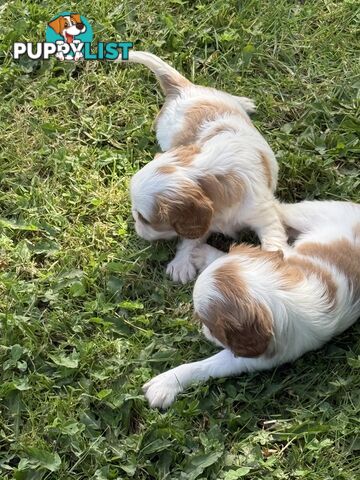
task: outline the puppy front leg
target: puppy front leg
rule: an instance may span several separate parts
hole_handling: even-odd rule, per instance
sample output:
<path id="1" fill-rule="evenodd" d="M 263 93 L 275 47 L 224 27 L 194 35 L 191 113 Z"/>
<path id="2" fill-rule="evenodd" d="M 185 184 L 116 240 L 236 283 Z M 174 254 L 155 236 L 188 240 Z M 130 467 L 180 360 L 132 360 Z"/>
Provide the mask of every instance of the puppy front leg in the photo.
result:
<path id="1" fill-rule="evenodd" d="M 259 237 L 262 249 L 268 251 L 285 250 L 288 248 L 287 237 L 284 227 L 282 223 L 274 201 L 266 202 L 257 208 L 251 221 L 251 225 L 255 230 Z"/>
<path id="2" fill-rule="evenodd" d="M 253 358 L 235 357 L 230 350 L 225 349 L 221 351 L 213 356 L 203 360 L 178 366 L 153 378 L 142 387 L 146 398 L 152 408 L 157 408 L 166 409 L 172 404 L 178 394 L 190 385 L 196 382 L 204 382 L 211 378 L 218 378 L 236 375 L 247 372 L 270 368 L 274 365 L 269 360 L 261 357 L 257 358 Z"/>
<path id="3" fill-rule="evenodd" d="M 166 272 L 174 282 L 180 282 L 184 284 L 194 279 L 196 275 L 196 267 L 192 257 L 193 250 L 198 247 L 204 242 L 205 238 L 201 238 L 193 240 L 186 239 L 182 239 L 178 245 L 176 254 L 173 260 L 169 263 L 167 267 Z"/>

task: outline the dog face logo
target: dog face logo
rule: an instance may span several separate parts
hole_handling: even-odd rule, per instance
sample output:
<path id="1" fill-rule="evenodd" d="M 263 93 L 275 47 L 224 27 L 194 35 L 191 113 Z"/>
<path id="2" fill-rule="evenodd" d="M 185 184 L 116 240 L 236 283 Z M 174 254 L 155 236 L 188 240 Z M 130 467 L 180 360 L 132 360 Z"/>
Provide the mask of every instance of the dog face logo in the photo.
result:
<path id="1" fill-rule="evenodd" d="M 58 34 L 62 36 L 65 42 L 69 43 L 73 43 L 73 39 L 77 36 L 86 31 L 86 27 L 83 23 L 79 14 L 71 14 L 67 16 L 60 16 L 51 21 L 48 25 Z"/>
<path id="2" fill-rule="evenodd" d="M 133 42 L 125 41 L 98 42 L 96 45 L 92 45 L 93 37 L 93 32 L 92 27 L 86 18 L 78 13 L 66 11 L 60 13 L 50 20 L 47 24 L 45 35 L 46 42 L 14 42 L 11 53 L 15 61 L 24 55 L 33 60 L 48 60 L 53 56 L 62 61 L 64 60 L 77 61 L 80 59 L 89 60 L 108 60 L 115 61 L 121 55 L 121 60 L 128 60 L 129 56 L 129 51 L 133 46 Z"/>
<path id="3" fill-rule="evenodd" d="M 83 57 L 82 46 L 85 43 L 91 43 L 93 36 L 92 28 L 87 19 L 78 13 L 70 12 L 62 12 L 51 20 L 48 24 L 46 32 L 46 41 L 57 44 L 57 50 L 56 57 L 60 60 L 74 60 L 76 61 Z"/>

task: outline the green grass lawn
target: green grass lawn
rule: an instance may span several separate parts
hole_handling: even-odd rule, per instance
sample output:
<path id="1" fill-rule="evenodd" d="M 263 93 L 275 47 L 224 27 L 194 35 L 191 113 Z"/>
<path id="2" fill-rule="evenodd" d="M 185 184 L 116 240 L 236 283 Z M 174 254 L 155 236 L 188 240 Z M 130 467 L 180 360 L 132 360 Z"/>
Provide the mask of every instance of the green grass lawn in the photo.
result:
<path id="1" fill-rule="evenodd" d="M 279 198 L 291 201 L 316 198 L 360 201 L 358 95 L 360 85 L 358 27 L 360 9 L 357 0 L 238 0 L 79 1 L 75 2 L 15 0 L 0 4 L 0 153 L 0 303 L 1 331 L 0 478 L 21 480 L 94 479 L 310 479 L 360 479 L 360 357 L 359 324 L 321 349 L 275 371 L 213 381 L 187 390 L 166 413 L 148 409 L 140 386 L 154 375 L 183 362 L 208 356 L 216 350 L 202 338 L 192 318 L 191 285 L 177 286 L 165 278 L 164 267 L 174 252 L 175 243 L 148 244 L 135 236 L 127 188 L 132 174 L 153 158 L 158 148 L 151 125 L 164 99 L 152 74 L 143 67 L 99 62 L 63 63 L 54 60 L 13 62 L 9 52 L 14 41 L 44 41 L 46 23 L 59 12 L 71 9 L 85 16 L 94 27 L 96 41 L 135 41 L 135 48 L 155 52 L 195 82 L 254 98 L 259 108 L 254 120 L 275 151 L 281 167 Z"/>

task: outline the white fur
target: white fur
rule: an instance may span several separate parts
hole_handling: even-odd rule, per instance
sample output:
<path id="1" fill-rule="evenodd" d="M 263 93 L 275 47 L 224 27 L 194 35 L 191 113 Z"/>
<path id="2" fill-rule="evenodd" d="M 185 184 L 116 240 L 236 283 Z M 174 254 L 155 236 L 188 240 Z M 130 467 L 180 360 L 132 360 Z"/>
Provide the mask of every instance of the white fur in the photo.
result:
<path id="1" fill-rule="evenodd" d="M 157 124 L 157 136 L 160 146 L 165 152 L 157 157 L 133 176 L 131 183 L 131 199 L 136 231 L 142 237 L 148 240 L 171 238 L 176 235 L 170 225 L 166 233 L 156 231 L 149 225 L 145 225 L 140 222 L 136 212 L 140 212 L 146 219 L 150 219 L 154 210 L 156 196 L 165 192 L 176 200 L 180 184 L 184 181 L 196 183 L 203 176 L 207 174 L 221 175 L 232 172 L 241 178 L 246 188 L 245 197 L 240 202 L 227 207 L 213 217 L 208 234 L 200 241 L 205 242 L 207 237 L 213 232 L 219 232 L 235 237 L 240 228 L 249 227 L 256 231 L 259 236 L 263 249 L 274 250 L 286 248 L 286 237 L 276 210 L 274 195 L 278 174 L 278 167 L 274 154 L 266 141 L 249 120 L 247 112 L 255 110 L 253 102 L 245 97 L 238 97 L 210 88 L 194 85 L 189 82 L 179 89 L 178 95 L 173 95 L 168 98 Z M 175 161 L 176 150 L 171 149 L 175 137 L 184 127 L 185 112 L 200 101 L 220 100 L 231 109 L 238 108 L 239 114 L 228 113 L 220 114 L 215 120 L 206 122 L 201 127 L 201 132 L 196 142 L 202 149 L 191 166 L 178 168 L 175 173 L 160 174 L 157 169 L 161 166 L 166 166 Z M 191 257 L 193 250 L 198 247 L 199 241 L 185 240 L 180 243 L 176 258 L 168 265 L 167 272 L 173 280 L 185 283 L 195 277 L 196 269 Z M 159 76 L 167 74 L 182 79 L 179 73 L 156 56 L 143 52 L 130 52 L 129 61 L 145 64 Z M 268 159 L 272 180 L 270 189 L 259 152 L 264 153 Z M 230 130 L 207 139 L 216 128 L 225 125 Z"/>
<path id="2" fill-rule="evenodd" d="M 302 282 L 290 289 L 281 288 L 279 273 L 273 269 L 272 264 L 259 258 L 251 258 L 243 253 L 227 255 L 209 246 L 196 252 L 194 259 L 199 269 L 209 265 L 200 275 L 195 285 L 193 295 L 195 312 L 206 312 L 206 306 L 210 299 L 214 300 L 219 293 L 214 287 L 213 274 L 220 266 L 227 262 L 237 265 L 253 299 L 267 306 L 272 314 L 274 330 L 274 353 L 273 357 L 264 355 L 254 358 L 235 357 L 230 350 L 226 349 L 207 359 L 192 363 L 181 365 L 150 380 L 144 387 L 145 395 L 152 407 L 167 408 L 174 400 L 177 394 L 194 382 L 207 380 L 211 377 L 223 377 L 258 370 L 269 369 L 286 362 L 292 361 L 307 352 L 318 348 L 334 336 L 342 332 L 355 322 L 360 312 L 360 298 L 354 297 L 345 272 L 340 271 L 332 264 L 312 256 L 312 261 L 317 262 L 329 272 L 337 288 L 336 304 L 332 310 L 324 299 L 325 287 L 318 276 L 309 274 Z M 301 232 L 293 247 L 286 251 L 287 257 L 300 255 L 297 248 L 305 242 L 313 242 L 327 244 L 338 240 L 347 239 L 355 246 L 360 247 L 360 205 L 342 202 L 304 202 L 299 204 L 289 205 L 279 205 L 278 209 L 285 223 Z M 204 334 L 209 340 L 219 344 L 205 327 Z M 354 258 L 358 263 L 360 258 Z"/>

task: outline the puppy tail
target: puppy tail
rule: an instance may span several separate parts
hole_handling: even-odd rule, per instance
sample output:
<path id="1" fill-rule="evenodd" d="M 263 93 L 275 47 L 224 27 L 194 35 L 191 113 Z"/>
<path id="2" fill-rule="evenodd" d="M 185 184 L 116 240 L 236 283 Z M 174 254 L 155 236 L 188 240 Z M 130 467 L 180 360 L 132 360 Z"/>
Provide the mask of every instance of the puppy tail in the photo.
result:
<path id="1" fill-rule="evenodd" d="M 191 82 L 184 77 L 172 67 L 155 55 L 148 52 L 136 51 L 129 51 L 129 58 L 127 61 L 144 65 L 150 69 L 156 76 L 163 90 L 166 95 L 176 95 L 184 88 L 192 85 Z M 126 62 L 119 56 L 116 62 Z"/>

